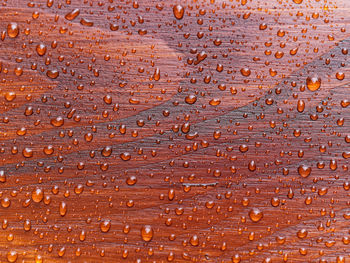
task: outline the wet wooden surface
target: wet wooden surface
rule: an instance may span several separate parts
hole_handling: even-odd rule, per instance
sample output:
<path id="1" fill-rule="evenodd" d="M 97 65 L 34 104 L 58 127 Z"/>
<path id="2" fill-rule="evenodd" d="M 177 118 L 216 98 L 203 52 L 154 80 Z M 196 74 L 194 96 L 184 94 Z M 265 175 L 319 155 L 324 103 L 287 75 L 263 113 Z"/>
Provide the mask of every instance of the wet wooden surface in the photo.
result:
<path id="1" fill-rule="evenodd" d="M 49 1 L 2 0 L 0 11 L 0 204 L 0 262 L 300 262 L 350 262 L 350 204 L 349 200 L 350 108 L 348 50 L 350 46 L 350 1 L 346 0 L 167 0 Z"/>

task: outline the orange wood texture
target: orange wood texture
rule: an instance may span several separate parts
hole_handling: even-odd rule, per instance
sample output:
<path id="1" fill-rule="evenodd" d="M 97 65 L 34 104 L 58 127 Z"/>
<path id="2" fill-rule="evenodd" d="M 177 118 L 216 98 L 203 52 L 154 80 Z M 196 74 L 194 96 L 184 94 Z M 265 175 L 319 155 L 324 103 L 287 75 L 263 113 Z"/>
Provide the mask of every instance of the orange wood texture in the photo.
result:
<path id="1" fill-rule="evenodd" d="M 0 0 L 0 227 L 0 262 L 313 262 L 350 262 L 350 184 L 349 180 L 350 134 L 350 95 L 348 50 L 350 46 L 350 0 L 33 0 Z"/>

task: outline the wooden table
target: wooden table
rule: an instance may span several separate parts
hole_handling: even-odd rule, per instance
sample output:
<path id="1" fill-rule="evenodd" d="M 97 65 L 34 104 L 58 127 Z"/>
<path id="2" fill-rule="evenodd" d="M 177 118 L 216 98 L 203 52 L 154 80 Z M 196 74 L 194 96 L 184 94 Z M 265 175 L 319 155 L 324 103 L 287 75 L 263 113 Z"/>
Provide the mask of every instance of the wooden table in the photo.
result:
<path id="1" fill-rule="evenodd" d="M 293 262 L 350 262 L 350 185 L 349 180 L 350 134 L 350 98 L 348 50 L 350 46 L 350 0 L 112 0 L 34 0 L 2 0 L 0 11 L 0 188 L 0 262 Z"/>

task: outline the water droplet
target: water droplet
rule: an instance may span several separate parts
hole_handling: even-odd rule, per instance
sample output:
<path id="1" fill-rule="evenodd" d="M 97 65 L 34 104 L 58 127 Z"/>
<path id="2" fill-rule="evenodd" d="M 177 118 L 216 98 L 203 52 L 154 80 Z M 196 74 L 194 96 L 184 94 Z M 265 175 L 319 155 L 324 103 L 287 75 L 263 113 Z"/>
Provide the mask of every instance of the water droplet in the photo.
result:
<path id="1" fill-rule="evenodd" d="M 12 22 L 8 24 L 7 29 L 8 36 L 11 38 L 16 38 L 18 36 L 19 32 L 19 28 L 17 23 L 13 22 Z"/>
<path id="2" fill-rule="evenodd" d="M 148 242 L 152 240 L 153 236 L 153 230 L 151 226 L 150 225 L 146 225 L 141 228 L 141 236 L 144 241 Z"/>
<path id="3" fill-rule="evenodd" d="M 299 175 L 303 177 L 304 178 L 308 177 L 311 173 L 311 169 L 312 170 L 310 166 L 305 165 L 301 165 L 298 167 L 298 171 Z"/>
<path id="4" fill-rule="evenodd" d="M 307 77 L 306 82 L 307 88 L 311 91 L 315 91 L 319 89 L 321 85 L 321 80 L 318 76 L 315 76 L 311 77 Z"/>
<path id="5" fill-rule="evenodd" d="M 345 73 L 341 72 L 337 72 L 336 74 L 336 78 L 339 80 L 343 80 L 345 77 Z"/>
<path id="6" fill-rule="evenodd" d="M 249 211 L 249 215 L 250 219 L 254 222 L 259 222 L 263 217 L 263 213 L 260 209 L 256 208 L 254 208 Z"/>
<path id="7" fill-rule="evenodd" d="M 298 112 L 300 112 L 300 113 L 304 111 L 305 107 L 305 102 L 302 100 L 298 100 L 297 107 Z"/>
<path id="8" fill-rule="evenodd" d="M 131 157 L 130 153 L 126 152 L 120 154 L 120 157 L 123 161 L 127 161 L 131 159 Z"/>
<path id="9" fill-rule="evenodd" d="M 188 104 L 193 104 L 197 101 L 197 97 L 194 95 L 188 95 L 187 97 L 186 95 L 185 102 Z"/>
<path id="10" fill-rule="evenodd" d="M 59 212 L 62 217 L 66 215 L 67 211 L 67 205 L 66 203 L 62 201 L 61 203 L 60 201 Z"/>
<path id="11" fill-rule="evenodd" d="M 190 240 L 190 244 L 193 246 L 198 246 L 199 244 L 199 239 L 197 235 L 192 235 L 194 236 L 191 236 Z"/>
<path id="12" fill-rule="evenodd" d="M 6 92 L 4 96 L 6 100 L 6 101 L 10 102 L 14 100 L 16 97 L 16 93 L 14 92 Z"/>
<path id="13" fill-rule="evenodd" d="M 56 70 L 48 70 L 46 75 L 50 78 L 52 79 L 56 79 L 59 75 L 59 72 Z"/>
<path id="14" fill-rule="evenodd" d="M 63 118 L 59 116 L 60 117 L 58 117 L 51 119 L 50 123 L 55 127 L 60 127 L 64 124 L 64 120 Z"/>
<path id="15" fill-rule="evenodd" d="M 305 229 L 302 229 L 298 231 L 297 234 L 298 238 L 303 239 L 307 237 L 308 233 L 309 232 Z"/>
<path id="16" fill-rule="evenodd" d="M 109 220 L 103 220 L 102 222 L 101 220 L 100 227 L 100 228 L 103 233 L 106 233 L 110 230 L 111 226 L 111 221 Z"/>
<path id="17" fill-rule="evenodd" d="M 107 146 L 103 148 L 102 153 L 101 151 L 102 156 L 107 157 L 111 155 L 112 153 L 112 147 L 108 146 Z"/>
<path id="18" fill-rule="evenodd" d="M 32 193 L 32 200 L 36 203 L 38 203 L 42 201 L 44 197 L 44 193 L 43 193 L 42 189 L 38 188 L 35 188 Z"/>
<path id="19" fill-rule="evenodd" d="M 36 255 L 35 258 L 35 263 L 43 263 L 43 257 L 40 255 Z"/>
<path id="20" fill-rule="evenodd" d="M 40 56 L 42 56 L 46 54 L 46 50 L 47 50 L 46 46 L 43 44 L 41 43 L 37 45 L 36 48 L 37 54 Z"/>
<path id="21" fill-rule="evenodd" d="M 75 9 L 65 15 L 65 19 L 69 20 L 70 21 L 74 20 L 80 13 L 80 10 L 79 9 Z"/>
<path id="22" fill-rule="evenodd" d="M 184 7 L 180 5 L 175 5 L 173 8 L 173 13 L 176 19 L 181 20 L 183 18 L 184 14 Z"/>
<path id="23" fill-rule="evenodd" d="M 251 72 L 251 70 L 250 69 L 245 67 L 246 68 L 242 68 L 240 71 L 242 75 L 246 77 L 250 76 Z"/>
<path id="24" fill-rule="evenodd" d="M 9 251 L 7 254 L 7 258 L 8 262 L 12 262 L 10 263 L 16 262 L 18 257 L 18 253 L 15 251 Z"/>
<path id="25" fill-rule="evenodd" d="M 23 149 L 22 153 L 25 158 L 31 158 L 33 155 L 33 150 L 31 148 L 27 147 Z"/>

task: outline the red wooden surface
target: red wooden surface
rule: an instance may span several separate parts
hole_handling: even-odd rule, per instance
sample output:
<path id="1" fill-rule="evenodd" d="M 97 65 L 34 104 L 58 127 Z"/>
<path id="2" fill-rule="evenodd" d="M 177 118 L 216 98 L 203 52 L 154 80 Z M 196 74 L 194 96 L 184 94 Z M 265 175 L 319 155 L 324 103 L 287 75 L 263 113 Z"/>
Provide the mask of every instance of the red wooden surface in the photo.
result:
<path id="1" fill-rule="evenodd" d="M 350 46 L 350 0 L 141 0 L 67 1 L 49 0 L 2 0 L 0 11 L 0 200 L 0 262 L 276 262 L 350 262 L 350 204 L 349 200 L 350 112 L 348 50 Z"/>

